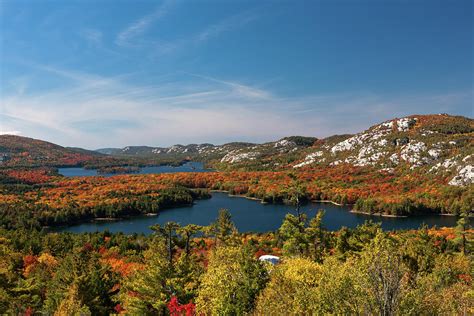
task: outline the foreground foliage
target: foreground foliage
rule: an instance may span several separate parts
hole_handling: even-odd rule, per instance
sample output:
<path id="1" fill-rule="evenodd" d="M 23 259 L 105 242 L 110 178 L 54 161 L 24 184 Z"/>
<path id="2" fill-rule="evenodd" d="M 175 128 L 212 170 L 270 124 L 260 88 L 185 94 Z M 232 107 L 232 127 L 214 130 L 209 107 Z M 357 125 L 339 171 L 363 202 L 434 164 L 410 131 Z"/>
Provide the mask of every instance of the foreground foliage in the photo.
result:
<path id="1" fill-rule="evenodd" d="M 193 225 L 182 227 L 176 223 L 153 227 L 155 232 L 152 236 L 113 234 L 107 232 L 83 234 L 59 233 L 44 233 L 33 230 L 0 230 L 0 309 L 8 314 L 101 315 L 116 314 L 139 315 L 220 315 L 224 314 L 289 315 L 314 314 L 423 315 L 470 314 L 474 313 L 474 293 L 472 289 L 472 243 L 474 235 L 465 216 L 456 229 L 422 229 L 414 231 L 383 232 L 378 224 L 369 222 L 354 229 L 342 229 L 336 232 L 327 231 L 321 226 L 322 212 L 310 219 L 304 214 L 288 214 L 278 232 L 262 234 L 239 234 L 232 223 L 229 212 L 222 209 L 216 222 L 209 227 Z M 281 255 L 282 262 L 274 266 L 256 259 L 263 254 Z"/>

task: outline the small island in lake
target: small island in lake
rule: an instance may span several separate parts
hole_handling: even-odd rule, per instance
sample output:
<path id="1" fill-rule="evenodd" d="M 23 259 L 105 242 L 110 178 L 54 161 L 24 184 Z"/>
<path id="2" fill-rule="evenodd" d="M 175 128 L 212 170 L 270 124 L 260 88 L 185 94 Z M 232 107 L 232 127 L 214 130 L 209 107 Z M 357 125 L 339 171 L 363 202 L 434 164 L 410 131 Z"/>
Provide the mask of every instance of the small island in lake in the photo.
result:
<path id="1" fill-rule="evenodd" d="M 112 166 L 108 167 L 100 167 L 97 169 L 97 173 L 100 174 L 124 174 L 139 173 L 140 171 L 140 167 L 132 166 Z"/>

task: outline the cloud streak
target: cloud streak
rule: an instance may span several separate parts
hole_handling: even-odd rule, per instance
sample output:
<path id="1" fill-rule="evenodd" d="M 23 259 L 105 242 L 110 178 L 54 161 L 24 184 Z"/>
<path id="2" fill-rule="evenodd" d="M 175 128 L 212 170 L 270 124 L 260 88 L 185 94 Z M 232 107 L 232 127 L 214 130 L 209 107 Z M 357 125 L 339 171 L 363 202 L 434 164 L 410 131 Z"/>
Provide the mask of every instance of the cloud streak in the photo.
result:
<path id="1" fill-rule="evenodd" d="M 174 1 L 170 0 L 164 0 L 161 5 L 157 8 L 151 13 L 137 20 L 120 32 L 117 36 L 115 43 L 120 46 L 131 46 L 138 45 L 134 41 L 137 37 L 144 33 L 154 22 L 166 15 L 174 3 Z"/>
<path id="2" fill-rule="evenodd" d="M 94 29 L 84 29 L 80 31 L 80 36 L 84 38 L 88 43 L 95 45 L 101 45 L 102 41 L 103 34 L 101 31 Z"/>
<path id="3" fill-rule="evenodd" d="M 155 38 L 151 40 L 144 41 L 140 39 L 139 35 L 143 34 L 146 29 L 156 20 L 160 17 L 154 15 L 146 16 L 120 33 L 116 41 L 117 44 L 124 47 L 149 47 L 153 52 L 152 56 L 154 57 L 171 54 L 178 52 L 195 48 L 221 36 L 225 33 L 234 31 L 244 27 L 249 24 L 258 19 L 258 14 L 253 10 L 249 10 L 244 12 L 229 16 L 213 24 L 210 24 L 199 31 L 186 35 L 178 39 L 165 41 L 159 38 Z"/>
<path id="4" fill-rule="evenodd" d="M 215 37 L 217 37 L 221 34 L 225 32 L 240 28 L 257 19 L 258 16 L 253 11 L 250 11 L 238 14 L 237 14 L 227 18 L 215 24 L 210 25 L 206 28 L 194 36 L 193 40 L 197 43 L 205 42 Z"/>

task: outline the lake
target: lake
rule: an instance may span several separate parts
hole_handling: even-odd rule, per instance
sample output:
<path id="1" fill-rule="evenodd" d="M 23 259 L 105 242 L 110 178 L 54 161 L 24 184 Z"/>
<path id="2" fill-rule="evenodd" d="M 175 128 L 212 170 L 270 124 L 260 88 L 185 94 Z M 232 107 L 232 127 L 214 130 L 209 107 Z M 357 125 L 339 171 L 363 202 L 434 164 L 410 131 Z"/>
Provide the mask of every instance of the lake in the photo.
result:
<path id="1" fill-rule="evenodd" d="M 199 162 L 188 162 L 180 166 L 155 166 L 143 167 L 137 172 L 132 174 L 157 174 L 166 173 L 189 172 L 206 172 L 213 171 L 209 169 L 205 169 L 203 163 Z M 69 167 L 65 168 L 58 168 L 58 173 L 66 177 L 73 177 L 96 176 L 103 176 L 108 177 L 120 174 L 121 173 L 99 173 L 94 169 L 87 169 L 79 167 Z"/>
<path id="2" fill-rule="evenodd" d="M 117 221 L 97 222 L 90 222 L 67 227 L 56 228 L 55 231 L 65 231 L 77 233 L 108 230 L 112 232 L 122 232 L 126 234 L 141 233 L 148 234 L 152 232 L 149 227 L 155 224 L 164 224 L 169 221 L 174 221 L 184 225 L 191 223 L 202 225 L 208 225 L 216 219 L 219 209 L 226 208 L 231 212 L 233 220 L 240 232 L 262 232 L 273 231 L 279 228 L 286 214 L 293 211 L 291 206 L 283 205 L 263 204 L 258 201 L 246 199 L 241 197 L 231 197 L 226 193 L 213 193 L 211 199 L 196 201 L 194 205 L 164 210 L 157 216 L 139 216 Z M 327 210 L 323 222 L 326 228 L 330 230 L 337 230 L 344 226 L 353 228 L 371 218 L 374 222 L 381 222 L 384 230 L 409 229 L 419 228 L 424 223 L 430 226 L 455 226 L 457 218 L 451 216 L 429 215 L 405 218 L 391 218 L 351 213 L 348 206 L 338 206 L 327 203 L 311 203 L 302 207 L 302 211 L 313 217 L 318 209 Z"/>

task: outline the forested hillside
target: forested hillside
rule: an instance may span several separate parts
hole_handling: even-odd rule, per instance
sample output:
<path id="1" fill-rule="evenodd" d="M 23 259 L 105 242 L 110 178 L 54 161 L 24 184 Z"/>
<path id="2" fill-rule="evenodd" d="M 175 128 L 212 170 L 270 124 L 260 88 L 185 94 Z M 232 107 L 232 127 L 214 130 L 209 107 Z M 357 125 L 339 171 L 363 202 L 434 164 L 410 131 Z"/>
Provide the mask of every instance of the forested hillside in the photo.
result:
<path id="1" fill-rule="evenodd" d="M 0 135 L 0 167 L 34 167 L 57 166 L 72 166 L 81 165 L 104 157 L 99 153 L 76 148 L 67 148 L 47 142 L 30 138 L 12 135 Z"/>
<path id="2" fill-rule="evenodd" d="M 97 169 L 109 167 L 134 166 L 155 165 L 167 165 L 169 164 L 178 165 L 185 161 L 185 157 L 175 157 L 133 156 L 112 156 L 89 150 L 73 147 L 64 147 L 44 141 L 21 136 L 9 135 L 0 135 L 0 169 L 36 168 L 47 167 L 84 167 L 92 169 Z"/>

